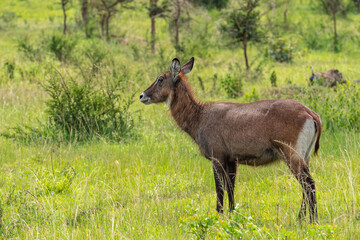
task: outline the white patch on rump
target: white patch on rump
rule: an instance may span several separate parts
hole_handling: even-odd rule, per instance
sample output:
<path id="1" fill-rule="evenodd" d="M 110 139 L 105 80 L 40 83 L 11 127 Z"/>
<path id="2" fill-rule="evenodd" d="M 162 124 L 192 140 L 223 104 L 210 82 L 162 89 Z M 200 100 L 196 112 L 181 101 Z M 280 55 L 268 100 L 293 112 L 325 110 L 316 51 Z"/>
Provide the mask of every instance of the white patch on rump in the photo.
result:
<path id="1" fill-rule="evenodd" d="M 296 150 L 297 152 L 304 161 L 308 163 L 308 160 L 312 149 L 313 149 L 316 139 L 316 133 L 315 124 L 313 120 L 309 119 L 305 121 L 305 122 L 302 129 L 299 134 L 296 145 Z"/>

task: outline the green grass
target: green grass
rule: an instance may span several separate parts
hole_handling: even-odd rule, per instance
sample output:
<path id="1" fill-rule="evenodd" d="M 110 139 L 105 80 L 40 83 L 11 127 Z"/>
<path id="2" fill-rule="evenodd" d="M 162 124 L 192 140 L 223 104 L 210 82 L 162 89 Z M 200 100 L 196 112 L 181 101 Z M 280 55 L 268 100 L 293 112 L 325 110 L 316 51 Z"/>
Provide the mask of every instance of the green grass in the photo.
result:
<path id="1" fill-rule="evenodd" d="M 111 31 L 120 38 L 102 46 L 109 51 L 117 66 L 125 66 L 129 76 L 126 97 L 136 92 L 135 101 L 131 108 L 135 114 L 137 138 L 118 143 L 96 140 L 83 143 L 65 143 L 45 142 L 38 139 L 28 143 L 0 136 L 0 239 L 8 239 L 188 239 L 195 238 L 187 228 L 192 222 L 201 221 L 202 217 L 215 218 L 216 196 L 211 163 L 201 156 L 196 145 L 176 127 L 169 114 L 166 105 L 146 106 L 137 101 L 138 95 L 154 81 L 157 75 L 167 70 L 171 60 L 176 54 L 171 43 L 166 19 L 157 19 L 158 37 L 157 54 L 151 55 L 147 41 L 149 37 L 149 22 L 146 9 L 139 10 L 124 10 L 113 19 Z M 319 217 L 319 226 L 310 225 L 308 221 L 298 222 L 297 217 L 301 202 L 301 188 L 284 163 L 280 162 L 264 167 L 239 166 L 235 192 L 235 201 L 241 214 L 253 217 L 251 221 L 262 233 L 253 238 L 280 239 L 326 239 L 330 237 L 337 239 L 360 239 L 360 136 L 358 130 L 323 131 L 319 156 L 310 158 L 310 170 L 316 182 Z M 45 102 L 48 97 L 38 84 L 46 81 L 48 65 L 75 71 L 74 65 L 58 63 L 49 52 L 45 51 L 44 62 L 38 64 L 25 59 L 23 54 L 17 51 L 17 38 L 28 36 L 30 42 L 36 46 L 54 32 L 61 32 L 61 8 L 57 1 L 19 1 L 0 1 L 0 12 L 13 11 L 17 13 L 18 19 L 9 26 L 2 25 L 0 35 L 0 133 L 13 126 L 37 126 L 47 119 Z M 339 33 L 345 35 L 351 31 L 352 37 L 345 38 L 342 51 L 334 54 L 328 46 L 318 50 L 309 50 L 300 43 L 297 55 L 292 63 L 282 63 L 266 62 L 259 80 L 244 79 L 244 94 L 251 93 L 255 87 L 261 96 L 271 96 L 270 74 L 276 70 L 278 89 L 294 85 L 306 87 L 311 73 L 310 66 L 314 66 L 316 72 L 338 67 L 348 81 L 360 79 L 359 63 L 359 14 L 352 14 L 339 20 Z M 216 29 L 219 12 L 202 9 L 191 9 L 193 19 L 190 27 L 182 29 L 182 36 L 194 39 L 186 44 L 196 44 L 195 65 L 189 79 L 201 101 L 229 100 L 234 101 L 245 101 L 244 97 L 235 100 L 226 98 L 218 80 L 215 91 L 211 91 L 215 72 L 220 78 L 229 72 L 229 65 L 236 63 L 244 65 L 242 48 L 229 49 L 223 46 L 219 33 Z M 311 1 L 301 1 L 305 4 L 296 3 L 289 19 L 294 26 L 298 25 L 304 15 L 310 17 L 317 11 L 307 4 Z M 80 40 L 74 52 L 75 56 L 89 40 L 81 38 L 82 32 L 75 29 L 74 19 L 79 15 L 75 2 L 69 13 L 69 31 Z M 197 33 L 209 22 L 210 41 L 215 47 L 202 48 Z M 4 63 L 12 59 L 16 62 L 15 79 L 6 79 Z M 249 60 L 261 59 L 262 46 L 250 45 Z M 331 30 L 331 23 L 325 14 L 319 14 L 315 20 L 323 23 L 328 34 Z M 222 223 L 211 226 L 207 238 L 215 238 Z M 33 77 L 24 79 L 18 69 L 35 72 Z M 292 27 L 287 36 L 298 38 L 297 28 Z M 205 91 L 201 90 L 198 80 L 199 76 L 203 78 Z M 230 220 L 226 211 L 221 221 Z M 181 56 L 182 63 L 192 56 Z M 242 229 L 249 230 L 245 224 Z"/>

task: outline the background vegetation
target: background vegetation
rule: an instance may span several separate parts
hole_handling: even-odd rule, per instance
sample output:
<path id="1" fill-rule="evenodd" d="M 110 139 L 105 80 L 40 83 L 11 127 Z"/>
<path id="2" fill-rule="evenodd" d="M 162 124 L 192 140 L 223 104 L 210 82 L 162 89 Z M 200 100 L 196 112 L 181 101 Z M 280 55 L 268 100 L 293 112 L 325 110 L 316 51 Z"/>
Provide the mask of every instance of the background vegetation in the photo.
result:
<path id="1" fill-rule="evenodd" d="M 89 239 L 222 239 L 360 239 L 360 169 L 360 84 L 360 22 L 359 1 L 309 1 L 273 0 L 269 1 L 185 0 L 164 1 L 52 0 L 0 0 L 0 238 L 5 239 Z M 319 225 L 311 225 L 307 221 L 299 222 L 297 216 L 301 200 L 300 187 L 283 162 L 259 168 L 239 166 L 235 199 L 237 204 L 236 213 L 219 215 L 215 211 L 215 190 L 211 163 L 201 157 L 195 144 L 175 127 L 165 105 L 145 106 L 138 101 L 138 97 L 159 75 L 169 69 L 170 62 L 175 56 L 184 62 L 195 56 L 195 67 L 188 78 L 201 101 L 224 100 L 246 102 L 264 99 L 291 98 L 302 102 L 321 115 L 323 127 L 319 157 L 310 159 L 310 169 L 317 185 Z M 339 69 L 347 83 L 333 88 L 326 87 L 320 82 L 310 85 L 311 66 L 317 71 L 325 71 L 331 68 Z"/>

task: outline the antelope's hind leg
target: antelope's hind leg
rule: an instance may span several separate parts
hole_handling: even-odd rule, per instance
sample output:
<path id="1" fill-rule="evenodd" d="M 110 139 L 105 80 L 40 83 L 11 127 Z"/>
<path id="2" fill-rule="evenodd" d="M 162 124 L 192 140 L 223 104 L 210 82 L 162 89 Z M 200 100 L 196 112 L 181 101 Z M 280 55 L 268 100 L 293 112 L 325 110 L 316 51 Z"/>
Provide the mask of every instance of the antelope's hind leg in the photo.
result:
<path id="1" fill-rule="evenodd" d="M 299 182 L 302 188 L 303 196 L 302 202 L 299 214 L 299 218 L 305 217 L 306 213 L 306 204 L 309 208 L 310 217 L 310 221 L 313 222 L 317 220 L 317 204 L 316 199 L 315 182 L 310 174 L 309 169 L 304 159 L 298 155 L 298 154 L 294 149 L 286 147 L 286 149 L 283 148 L 282 151 L 284 156 L 284 160 L 295 177 Z"/>
<path id="2" fill-rule="evenodd" d="M 217 212 L 222 213 L 223 211 L 223 200 L 224 196 L 225 178 L 225 170 L 223 162 L 218 160 L 219 159 L 212 159 L 212 162 L 214 174 L 215 184 L 217 197 L 217 201 L 216 208 Z"/>
<path id="3" fill-rule="evenodd" d="M 229 210 L 230 212 L 235 210 L 234 197 L 234 192 L 236 176 L 237 167 L 237 163 L 235 161 L 233 162 L 228 162 L 226 166 L 226 187 L 228 195 L 229 205 Z"/>

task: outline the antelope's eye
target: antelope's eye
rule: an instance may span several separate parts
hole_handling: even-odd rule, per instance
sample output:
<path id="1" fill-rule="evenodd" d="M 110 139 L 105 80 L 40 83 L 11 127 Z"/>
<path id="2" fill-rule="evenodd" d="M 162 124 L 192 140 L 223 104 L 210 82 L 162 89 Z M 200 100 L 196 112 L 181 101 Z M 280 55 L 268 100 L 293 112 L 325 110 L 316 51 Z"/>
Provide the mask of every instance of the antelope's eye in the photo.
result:
<path id="1" fill-rule="evenodd" d="M 164 79 L 163 77 L 159 77 L 157 81 L 157 83 L 160 87 L 161 86 Z"/>

